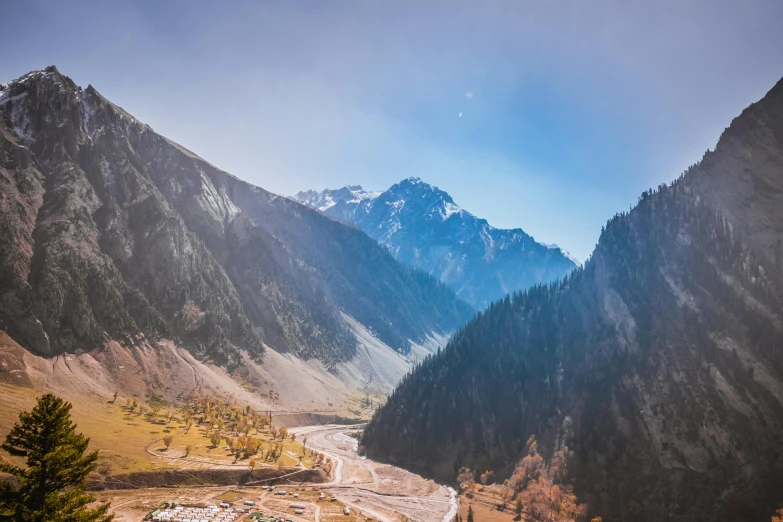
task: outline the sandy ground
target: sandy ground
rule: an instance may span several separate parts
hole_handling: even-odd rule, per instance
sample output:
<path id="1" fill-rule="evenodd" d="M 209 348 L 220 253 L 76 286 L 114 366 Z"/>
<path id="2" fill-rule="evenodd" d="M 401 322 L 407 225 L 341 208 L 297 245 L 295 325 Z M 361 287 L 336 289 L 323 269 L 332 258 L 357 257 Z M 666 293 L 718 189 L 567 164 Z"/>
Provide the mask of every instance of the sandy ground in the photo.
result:
<path id="1" fill-rule="evenodd" d="M 307 446 L 321 452 L 330 457 L 336 462 L 332 482 L 323 485 L 340 501 L 364 512 L 379 520 L 388 522 L 402 520 L 401 515 L 412 521 L 423 522 L 447 522 L 453 518 L 458 508 L 458 500 L 455 491 L 402 469 L 369 460 L 357 454 L 357 441 L 346 434 L 357 427 L 335 426 L 302 427 L 291 429 L 300 437 L 308 436 Z"/>

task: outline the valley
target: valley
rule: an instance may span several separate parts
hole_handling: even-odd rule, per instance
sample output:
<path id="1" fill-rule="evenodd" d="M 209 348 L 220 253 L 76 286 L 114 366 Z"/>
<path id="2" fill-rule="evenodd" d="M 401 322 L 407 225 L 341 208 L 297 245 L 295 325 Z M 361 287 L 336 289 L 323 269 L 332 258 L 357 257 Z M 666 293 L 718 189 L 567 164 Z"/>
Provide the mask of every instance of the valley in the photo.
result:
<path id="1" fill-rule="evenodd" d="M 75 403 L 74 418 L 80 430 L 91 437 L 91 447 L 100 449 L 98 471 L 90 481 L 99 498 L 110 500 L 118 521 L 137 522 L 163 502 L 175 500 L 183 504 L 209 505 L 220 503 L 214 498 L 229 490 L 242 491 L 241 498 L 256 501 L 258 511 L 300 521 L 359 520 L 358 515 L 387 522 L 409 520 L 438 522 L 450 520 L 458 506 L 452 490 L 399 468 L 374 462 L 358 455 L 355 438 L 351 437 L 362 425 L 323 425 L 291 427 L 289 432 L 296 436 L 297 443 L 287 443 L 278 462 L 268 463 L 262 462 L 249 469 L 247 460 L 236 461 L 222 449 L 212 447 L 198 425 L 191 427 L 188 432 L 176 421 L 159 425 L 131 415 L 124 415 L 120 405 Z M 5 399 L 0 414 L 4 420 L 14 418 L 17 409 L 33 404 L 35 395 L 3 386 L 0 391 Z M 312 457 L 301 458 L 302 440 L 310 451 L 324 454 L 332 463 L 331 475 L 311 472 L 315 462 Z M 299 493 L 301 501 L 308 498 L 314 506 L 305 516 L 293 516 L 288 506 L 292 492 Z M 274 485 L 291 493 L 280 503 L 261 486 Z M 349 506 L 354 514 L 352 518 L 341 517 L 341 506 Z M 170 433 L 174 439 L 170 447 L 166 448 L 161 438 Z M 273 415 L 279 419 L 287 414 L 277 410 Z M 328 496 L 320 502 L 317 494 L 322 491 Z M 186 456 L 185 446 L 194 447 Z M 323 506 L 334 511 L 331 517 Z M 242 507 L 240 502 L 233 502 L 233 506 Z M 333 496 L 338 502 L 327 502 Z"/>
<path id="2" fill-rule="evenodd" d="M 317 369 L 287 371 L 286 358 L 272 359 L 263 368 L 276 376 L 275 383 L 296 382 L 299 390 L 292 404 L 300 407 L 287 408 L 288 394 L 284 392 L 277 401 L 278 391 L 260 393 L 238 386 L 236 381 L 214 368 L 198 367 L 199 387 L 182 387 L 171 403 L 163 397 L 139 393 L 135 397 L 109 392 L 121 386 L 143 390 L 144 383 L 113 383 L 107 379 L 113 373 L 101 368 L 107 359 L 83 354 L 65 354 L 52 361 L 28 353 L 5 334 L 0 333 L 0 433 L 7 433 L 22 410 L 30 409 L 42 391 L 55 391 L 73 403 L 72 416 L 79 429 L 91 438 L 90 447 L 99 450 L 97 471 L 90 476 L 90 484 L 100 498 L 110 499 L 118 521 L 138 521 L 160 504 L 171 500 L 208 506 L 228 488 L 247 492 L 246 498 L 259 502 L 260 511 L 294 520 L 330 520 L 329 509 L 336 520 L 360 520 L 357 514 L 383 521 L 421 520 L 439 522 L 456 509 L 457 501 L 450 489 L 399 468 L 373 462 L 357 454 L 357 441 L 353 436 L 372 412 L 361 405 L 366 392 L 345 395 L 329 395 L 335 403 L 319 402 L 317 408 L 306 408 L 306 375 L 318 375 Z M 233 403 L 251 405 L 263 415 L 269 412 L 276 427 L 291 427 L 278 457 L 271 461 L 255 457 L 236 459 L 226 447 L 214 447 L 208 425 L 186 422 L 187 395 L 195 392 L 217 394 Z M 309 492 L 323 491 L 337 499 L 303 517 L 292 516 L 286 503 L 275 502 L 275 497 L 266 498 L 262 485 L 274 484 L 297 491 L 305 498 Z M 387 373 L 399 356 L 388 350 L 378 353 L 379 347 L 367 346 L 366 356 L 378 359 L 366 381 L 385 382 L 399 377 Z M 142 370 L 123 349 L 115 346 L 108 359 L 138 376 Z M 262 456 L 278 443 L 267 426 L 263 431 L 251 431 L 249 436 L 260 439 Z M 175 373 L 180 366 L 157 361 L 149 366 L 167 366 L 168 374 Z M 331 422 L 355 423 L 300 426 L 301 422 Z M 348 518 L 341 515 L 342 506 L 349 506 L 355 514 Z M 322 380 L 333 375 L 326 373 L 312 381 L 323 385 Z M 173 437 L 167 448 L 163 438 Z M 343 378 L 353 375 L 345 368 Z M 315 462 L 319 452 L 325 460 Z M 177 360 L 190 360 L 182 353 Z M 251 469 L 249 460 L 256 460 Z"/>
<path id="3" fill-rule="evenodd" d="M 348 433 L 356 433 L 363 425 L 358 425 L 351 427 L 328 425 L 295 428 L 291 430 L 301 437 L 307 436 L 309 445 L 330 456 L 337 462 L 332 481 L 323 485 L 341 501 L 363 511 L 365 506 L 371 506 L 367 512 L 379 520 L 387 521 L 398 520 L 398 513 L 411 520 L 426 522 L 450 521 L 456 513 L 458 505 L 454 490 L 425 479 L 401 468 L 379 463 L 358 455 L 358 441 Z"/>
<path id="4" fill-rule="evenodd" d="M 83 520 L 60 513 L 81 512 L 89 522 L 109 522 L 109 504 L 117 522 L 368 522 L 557 522 L 769 520 L 783 498 L 783 79 L 737 116 L 703 157 L 675 179 L 643 191 L 634 204 L 608 219 L 589 258 L 581 264 L 559 247 L 538 242 L 520 228 L 499 229 L 458 206 L 448 193 L 413 176 L 375 193 L 354 186 L 284 197 L 239 179 L 162 135 L 87 85 L 84 89 L 52 65 L 0 85 L 0 438 L 0 520 Z"/>

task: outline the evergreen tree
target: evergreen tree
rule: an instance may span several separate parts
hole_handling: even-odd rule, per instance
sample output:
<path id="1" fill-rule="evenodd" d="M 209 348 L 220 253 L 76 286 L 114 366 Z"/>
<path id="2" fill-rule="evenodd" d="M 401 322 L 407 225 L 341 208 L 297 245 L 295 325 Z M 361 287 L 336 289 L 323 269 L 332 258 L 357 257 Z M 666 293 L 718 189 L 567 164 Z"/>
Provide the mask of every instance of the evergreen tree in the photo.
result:
<path id="1" fill-rule="evenodd" d="M 76 426 L 71 420 L 70 413 L 71 405 L 52 394 L 46 394 L 38 399 L 37 405 L 29 412 L 21 412 L 19 420 L 0 447 L 12 456 L 26 458 L 26 467 L 19 467 L 0 460 L 0 471 L 13 475 L 19 487 L 6 485 L 0 491 L 0 519 L 21 522 L 77 522 L 110 521 L 114 516 L 107 514 L 110 507 L 108 503 L 92 508 L 87 506 L 96 500 L 85 491 L 85 478 L 95 468 L 98 452 L 85 453 L 90 440 L 75 431 Z"/>
<path id="2" fill-rule="evenodd" d="M 470 504 L 468 509 L 467 516 L 467 522 L 474 522 L 474 513 L 473 509 L 471 505 Z"/>

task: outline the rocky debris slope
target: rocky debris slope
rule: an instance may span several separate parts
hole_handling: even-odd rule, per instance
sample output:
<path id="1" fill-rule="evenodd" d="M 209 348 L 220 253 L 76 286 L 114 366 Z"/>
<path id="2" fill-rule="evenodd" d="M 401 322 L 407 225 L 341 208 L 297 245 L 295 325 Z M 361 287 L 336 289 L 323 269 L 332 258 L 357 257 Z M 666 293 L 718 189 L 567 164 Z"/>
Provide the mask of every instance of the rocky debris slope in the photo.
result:
<path id="1" fill-rule="evenodd" d="M 382 192 L 369 192 L 356 185 L 336 190 L 300 192 L 293 198 L 342 221 L 355 224 L 387 248 L 399 260 L 409 265 L 429 272 L 453 289 L 457 295 L 478 309 L 482 309 L 511 292 L 559 279 L 578 266 L 568 253 L 555 246 L 542 245 L 520 229 L 498 229 L 457 206 L 449 194 L 416 178 L 408 178 Z"/>

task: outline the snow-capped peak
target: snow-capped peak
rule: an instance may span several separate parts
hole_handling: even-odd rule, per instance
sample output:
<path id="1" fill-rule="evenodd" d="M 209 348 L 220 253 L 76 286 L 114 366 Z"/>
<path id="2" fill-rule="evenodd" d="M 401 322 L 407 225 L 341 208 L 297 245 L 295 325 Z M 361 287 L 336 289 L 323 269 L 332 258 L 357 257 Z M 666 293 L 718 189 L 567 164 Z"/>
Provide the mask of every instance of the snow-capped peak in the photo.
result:
<path id="1" fill-rule="evenodd" d="M 360 186 L 348 186 L 335 190 L 301 192 L 293 198 L 342 221 L 356 224 L 371 237 L 386 247 L 398 260 L 434 275 L 453 288 L 458 295 L 479 309 L 510 292 L 557 279 L 571 271 L 578 262 L 556 245 L 547 245 L 549 252 L 521 229 L 497 229 L 457 205 L 448 193 L 415 177 L 401 180 L 382 193 L 366 191 Z"/>
<path id="2" fill-rule="evenodd" d="M 326 189 L 321 192 L 313 191 L 315 190 L 302 191 L 293 196 L 293 199 L 324 212 L 333 207 L 339 203 L 352 204 L 361 203 L 362 201 L 375 199 L 382 193 L 378 191 L 366 191 L 359 185 L 349 186 L 338 189 Z"/>
<path id="3" fill-rule="evenodd" d="M 362 187 L 357 185 L 354 190 L 349 189 L 350 192 L 355 198 L 348 202 L 357 202 L 369 199 L 375 199 L 383 192 L 379 191 L 366 191 L 362 189 Z"/>
<path id="4" fill-rule="evenodd" d="M 441 214 L 444 221 L 450 218 L 454 214 L 458 214 L 464 212 L 460 207 L 453 203 L 444 200 L 444 205 Z"/>

